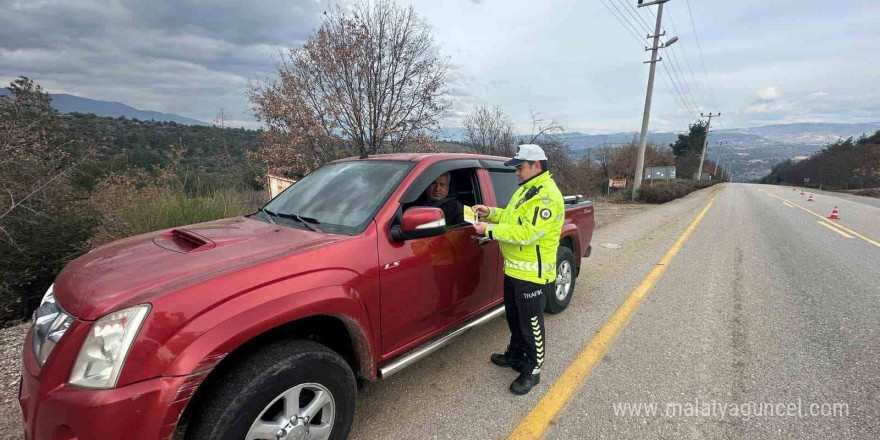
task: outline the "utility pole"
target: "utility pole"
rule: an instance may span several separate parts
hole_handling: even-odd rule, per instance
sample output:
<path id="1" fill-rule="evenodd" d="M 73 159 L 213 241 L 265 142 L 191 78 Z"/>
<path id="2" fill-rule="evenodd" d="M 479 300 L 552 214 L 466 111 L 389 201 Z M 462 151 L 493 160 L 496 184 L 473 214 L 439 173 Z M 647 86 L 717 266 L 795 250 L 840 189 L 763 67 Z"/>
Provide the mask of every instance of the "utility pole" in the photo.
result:
<path id="1" fill-rule="evenodd" d="M 666 41 L 666 44 L 660 46 L 660 22 L 663 17 L 663 4 L 670 0 L 657 0 L 646 3 L 642 3 L 643 0 L 639 0 L 638 7 L 642 8 L 654 5 L 657 5 L 657 22 L 654 26 L 654 35 L 648 35 L 648 38 L 654 38 L 654 43 L 649 50 L 646 46 L 645 51 L 651 51 L 651 61 L 645 61 L 645 63 L 650 63 L 651 67 L 648 73 L 648 92 L 645 96 L 645 112 L 642 116 L 642 130 L 639 139 L 639 153 L 636 159 L 636 172 L 633 181 L 633 200 L 637 200 L 639 196 L 639 192 L 642 188 L 642 176 L 645 172 L 645 148 L 648 143 L 648 121 L 651 117 L 651 98 L 654 94 L 654 70 L 657 66 L 657 61 L 663 61 L 663 58 L 657 59 L 657 50 L 663 48 L 668 47 L 674 44 L 678 41 L 678 37 L 673 37 Z"/>
<path id="2" fill-rule="evenodd" d="M 716 142 L 716 144 L 719 145 L 719 153 L 718 158 L 715 163 L 715 166 L 713 171 L 713 175 L 717 174 L 718 165 L 723 156 L 723 151 L 722 147 L 727 141 Z M 722 167 L 722 171 L 723 173 L 723 169 Z"/>
<path id="3" fill-rule="evenodd" d="M 732 160 L 728 162 L 728 170 L 727 174 L 728 178 L 728 182 L 732 182 L 732 178 L 730 174 L 730 172 L 732 165 Z"/>
<path id="4" fill-rule="evenodd" d="M 712 118 L 722 116 L 720 112 L 714 115 L 710 112 L 707 116 L 701 113 L 701 117 L 707 117 L 708 119 L 705 136 L 704 137 L 704 144 L 702 150 L 699 167 L 696 173 L 695 180 L 701 180 L 702 173 L 702 169 L 703 165 L 708 142 L 709 132 L 710 127 Z"/>
<path id="5" fill-rule="evenodd" d="M 638 0 L 638 8 L 658 5 L 655 28 L 653 36 L 649 35 L 648 38 L 653 38 L 653 44 L 651 49 L 646 48 L 645 51 L 652 50 L 651 61 L 644 63 L 650 63 L 649 75 L 647 89 L 643 118 L 640 135 L 640 140 L 635 173 L 633 189 L 632 200 L 637 200 L 643 178 L 644 170 L 644 162 L 647 138 L 647 134 L 653 90 L 654 79 L 656 63 L 663 58 L 657 59 L 658 49 L 667 47 L 677 41 L 677 36 L 667 40 L 667 44 L 659 45 L 663 4 L 671 0 L 657 0 L 646 3 L 642 0 Z"/>

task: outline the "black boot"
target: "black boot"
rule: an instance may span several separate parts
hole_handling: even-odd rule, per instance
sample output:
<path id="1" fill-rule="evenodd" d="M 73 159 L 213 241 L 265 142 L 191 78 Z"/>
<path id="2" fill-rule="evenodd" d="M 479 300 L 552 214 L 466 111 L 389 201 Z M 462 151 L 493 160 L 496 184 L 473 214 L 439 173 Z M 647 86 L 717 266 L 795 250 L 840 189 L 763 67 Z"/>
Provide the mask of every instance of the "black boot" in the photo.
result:
<path id="1" fill-rule="evenodd" d="M 523 367 L 524 361 L 521 356 L 515 356 L 508 352 L 503 353 L 505 354 L 500 354 L 496 353 L 491 355 L 490 359 L 492 363 L 498 366 L 503 367 L 509 367 L 521 373 Z"/>
<path id="2" fill-rule="evenodd" d="M 528 372 L 521 372 L 519 376 L 511 383 L 510 388 L 511 392 L 518 395 L 525 395 L 536 385 L 540 383 L 540 373 L 536 374 L 532 374 Z"/>

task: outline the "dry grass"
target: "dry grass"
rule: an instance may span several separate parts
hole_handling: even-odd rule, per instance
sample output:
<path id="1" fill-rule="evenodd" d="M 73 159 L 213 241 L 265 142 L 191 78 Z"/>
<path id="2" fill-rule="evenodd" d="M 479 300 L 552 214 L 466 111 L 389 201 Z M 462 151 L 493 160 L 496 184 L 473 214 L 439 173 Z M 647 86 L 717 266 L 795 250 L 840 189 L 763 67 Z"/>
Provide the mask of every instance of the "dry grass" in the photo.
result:
<path id="1" fill-rule="evenodd" d="M 255 211 L 258 206 L 251 206 L 247 195 L 239 191 L 223 190 L 196 196 L 190 196 L 181 190 L 162 192 L 155 198 L 143 200 L 131 205 L 123 214 L 124 222 L 130 226 L 130 235 L 134 235 L 168 228 L 235 216 Z"/>
<path id="2" fill-rule="evenodd" d="M 859 190 L 852 193 L 860 196 L 864 196 L 876 198 L 880 198 L 880 188 L 873 188 L 869 189 L 867 189 Z"/>
<path id="3" fill-rule="evenodd" d="M 652 205 L 636 202 L 630 202 L 623 200 L 610 200 L 606 198 L 601 198 L 594 201 L 595 210 L 594 211 L 595 228 L 598 229 L 607 225 L 621 220 L 649 209 Z"/>
<path id="4" fill-rule="evenodd" d="M 134 235 L 179 226 L 236 216 L 254 211 L 265 202 L 266 194 L 260 191 L 219 190 L 197 194 L 187 194 L 184 190 L 149 187 L 133 190 L 125 186 L 116 186 L 98 195 L 93 195 L 92 203 L 101 214 L 101 224 L 90 241 L 91 246 L 96 246 Z"/>

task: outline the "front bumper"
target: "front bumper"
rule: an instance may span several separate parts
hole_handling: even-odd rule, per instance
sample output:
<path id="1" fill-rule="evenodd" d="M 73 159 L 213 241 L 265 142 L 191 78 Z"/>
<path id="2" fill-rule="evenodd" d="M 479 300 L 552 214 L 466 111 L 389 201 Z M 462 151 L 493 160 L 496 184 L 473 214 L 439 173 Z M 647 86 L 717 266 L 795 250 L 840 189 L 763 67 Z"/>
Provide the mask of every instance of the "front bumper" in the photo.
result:
<path id="1" fill-rule="evenodd" d="M 32 332 L 28 333 L 25 345 L 19 400 L 22 411 L 24 435 L 25 440 L 108 440 L 123 439 L 164 440 L 170 438 L 174 431 L 180 414 L 195 389 L 193 376 L 156 378 L 109 390 L 96 390 L 71 387 L 66 384 L 70 360 L 60 352 L 52 354 L 42 370 L 29 349 Z"/>
<path id="2" fill-rule="evenodd" d="M 169 438 L 175 429 L 177 417 L 166 421 L 169 405 L 186 378 L 164 378 L 151 380 L 112 390 L 88 390 L 65 387 L 41 395 L 38 382 L 32 378 L 23 378 L 21 395 L 19 400 L 22 407 L 25 440 L 145 439 L 156 440 Z"/>

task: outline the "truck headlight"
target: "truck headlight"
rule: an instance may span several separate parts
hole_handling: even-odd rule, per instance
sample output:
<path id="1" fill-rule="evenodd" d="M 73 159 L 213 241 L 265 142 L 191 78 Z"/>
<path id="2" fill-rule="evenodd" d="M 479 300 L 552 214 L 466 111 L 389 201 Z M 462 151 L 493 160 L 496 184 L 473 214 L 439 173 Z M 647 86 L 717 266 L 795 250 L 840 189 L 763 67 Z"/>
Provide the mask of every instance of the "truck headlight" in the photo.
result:
<path id="1" fill-rule="evenodd" d="M 54 295 L 54 284 L 49 287 L 38 308 L 34 311 L 32 319 L 33 329 L 33 350 L 38 363 L 42 366 L 48 358 L 55 346 L 60 340 L 70 326 L 74 321 L 73 317 L 65 312 L 56 302 Z"/>
<path id="2" fill-rule="evenodd" d="M 80 350 L 70 376 L 68 383 L 80 387 L 105 389 L 114 388 L 128 353 L 137 334 L 150 310 L 150 305 L 140 305 L 111 313 L 97 320 L 93 325 Z"/>

